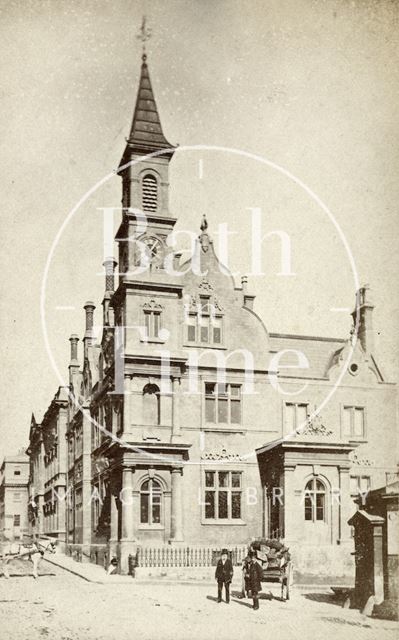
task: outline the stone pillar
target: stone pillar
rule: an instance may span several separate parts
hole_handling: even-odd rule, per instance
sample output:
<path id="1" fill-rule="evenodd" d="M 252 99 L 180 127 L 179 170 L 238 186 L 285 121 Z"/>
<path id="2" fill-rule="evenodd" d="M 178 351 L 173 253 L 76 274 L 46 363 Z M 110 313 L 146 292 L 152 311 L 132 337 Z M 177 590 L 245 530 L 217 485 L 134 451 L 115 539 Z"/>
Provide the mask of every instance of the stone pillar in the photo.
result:
<path id="1" fill-rule="evenodd" d="M 349 468 L 340 466 L 339 469 L 339 484 L 340 494 L 339 517 L 339 534 L 338 538 L 341 544 L 346 543 L 354 544 L 351 537 L 351 530 L 348 521 L 351 517 L 355 509 L 355 505 L 350 494 L 350 485 Z"/>
<path id="2" fill-rule="evenodd" d="M 297 537 L 297 511 L 296 498 L 294 488 L 294 483 L 295 465 L 284 465 L 284 474 L 283 493 L 282 498 L 283 506 L 284 516 L 284 539 L 289 542 L 295 541 Z"/>
<path id="3" fill-rule="evenodd" d="M 129 554 L 134 555 L 137 551 L 137 547 L 134 538 L 133 484 L 133 479 L 134 469 L 125 466 L 122 470 L 122 489 L 120 494 L 122 514 L 121 531 L 121 537 L 119 547 L 119 571 L 123 574 L 127 574 L 129 569 Z"/>
<path id="4" fill-rule="evenodd" d="M 134 541 L 134 529 L 133 506 L 133 476 L 134 470 L 129 467 L 124 467 L 122 474 L 122 489 L 121 493 L 122 513 L 122 532 L 121 541 Z"/>
<path id="5" fill-rule="evenodd" d="M 131 408 L 131 378 L 128 376 L 124 376 L 124 386 L 123 409 L 123 434 L 125 435 L 130 433 L 131 431 L 132 413 Z"/>
<path id="6" fill-rule="evenodd" d="M 108 547 L 109 551 L 109 559 L 117 555 L 118 539 L 118 510 L 117 497 L 113 491 L 111 491 L 110 500 L 110 535 Z"/>
<path id="7" fill-rule="evenodd" d="M 110 503 L 110 543 L 114 543 L 118 541 L 118 514 L 117 497 L 111 492 Z"/>
<path id="8" fill-rule="evenodd" d="M 177 439 L 181 436 L 180 425 L 180 379 L 174 376 L 172 379 L 172 442 Z"/>
<path id="9" fill-rule="evenodd" d="M 183 497 L 182 493 L 183 471 L 182 467 L 175 467 L 171 469 L 171 542 L 183 542 Z"/>
<path id="10" fill-rule="evenodd" d="M 269 508 L 268 490 L 267 485 L 264 484 L 262 487 L 262 497 L 263 513 L 262 532 L 262 536 L 267 539 L 269 536 L 270 519 Z"/>

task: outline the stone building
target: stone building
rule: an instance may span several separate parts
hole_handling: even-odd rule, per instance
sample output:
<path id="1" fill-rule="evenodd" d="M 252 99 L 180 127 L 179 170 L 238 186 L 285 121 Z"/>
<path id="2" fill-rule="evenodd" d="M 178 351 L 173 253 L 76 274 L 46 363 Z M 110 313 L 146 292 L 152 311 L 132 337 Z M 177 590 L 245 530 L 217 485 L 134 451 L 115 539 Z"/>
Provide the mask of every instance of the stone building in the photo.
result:
<path id="1" fill-rule="evenodd" d="M 21 539 L 28 531 L 28 516 L 27 512 L 28 500 L 29 457 L 24 453 L 19 453 L 13 456 L 6 456 L 3 461 L 0 470 L 0 535 L 1 539 L 6 540 Z"/>
<path id="2" fill-rule="evenodd" d="M 32 414 L 29 438 L 29 446 L 27 450 L 30 462 L 29 473 L 29 498 L 28 511 L 31 530 L 37 533 L 53 536 L 65 541 L 66 479 L 66 438 L 68 399 L 68 390 L 60 386 L 39 425 Z"/>
<path id="3" fill-rule="evenodd" d="M 95 545 L 109 545 L 110 553 L 118 557 L 121 572 L 127 571 L 128 555 L 141 546 L 183 545 L 223 546 L 243 544 L 256 535 L 283 536 L 292 549 L 299 569 L 345 573 L 351 570 L 353 543 L 348 522 L 358 492 L 384 484 L 386 472 L 395 470 L 396 388 L 384 379 L 374 353 L 372 322 L 373 306 L 366 286 L 357 295 L 353 334 L 339 339 L 270 333 L 255 310 L 254 296 L 247 291 L 246 277 L 238 287 L 228 270 L 221 267 L 204 217 L 193 257 L 183 264 L 167 242 L 176 222 L 168 207 L 169 169 L 175 150 L 164 136 L 144 56 L 132 125 L 119 168 L 122 181 L 123 216 L 115 239 L 118 246 L 118 275 L 115 287 L 115 259 L 106 260 L 102 343 L 93 342 L 94 303 L 85 304 L 86 326 L 83 341 L 83 365 L 78 361 L 78 335 L 72 335 L 69 370 L 70 398 L 62 403 L 62 416 L 67 402 L 67 483 L 66 542 L 80 546 L 88 557 Z M 42 459 L 46 448 L 43 426 L 33 426 L 30 454 Z M 34 491 L 44 509 L 46 488 L 41 480 Z M 298 368 L 298 352 L 305 354 L 309 368 Z M 314 412 L 330 392 L 332 396 L 319 414 Z M 58 404 L 47 418 L 49 425 L 57 414 Z M 290 390 L 290 396 L 279 393 L 279 384 Z M 346 370 L 352 343 L 355 347 Z"/>

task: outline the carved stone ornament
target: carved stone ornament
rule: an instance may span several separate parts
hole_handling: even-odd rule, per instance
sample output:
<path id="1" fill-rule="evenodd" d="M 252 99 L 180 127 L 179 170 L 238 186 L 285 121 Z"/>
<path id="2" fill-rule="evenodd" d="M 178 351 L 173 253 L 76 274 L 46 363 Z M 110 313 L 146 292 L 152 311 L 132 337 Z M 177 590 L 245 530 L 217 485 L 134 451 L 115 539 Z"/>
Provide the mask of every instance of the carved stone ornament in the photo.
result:
<path id="1" fill-rule="evenodd" d="M 375 466 L 375 461 L 372 459 L 365 457 L 359 457 L 357 453 L 352 451 L 349 455 L 350 460 L 353 465 L 365 467 L 371 467 Z"/>
<path id="2" fill-rule="evenodd" d="M 204 278 L 199 285 L 199 289 L 206 292 L 211 292 L 213 291 L 213 287 L 210 283 L 206 278 Z"/>
<path id="3" fill-rule="evenodd" d="M 333 430 L 329 429 L 324 425 L 323 425 L 321 417 L 318 414 L 311 419 L 308 418 L 307 424 L 304 429 L 296 432 L 300 435 L 309 436 L 325 436 L 329 437 L 333 435 Z"/>
<path id="4" fill-rule="evenodd" d="M 226 447 L 222 447 L 221 452 L 204 452 L 200 455 L 202 460 L 210 460 L 214 461 L 221 460 L 236 462 L 241 461 L 242 459 L 241 455 L 237 453 L 227 453 Z"/>
<path id="5" fill-rule="evenodd" d="M 161 312 L 163 308 L 160 304 L 156 303 L 156 301 L 152 299 L 150 302 L 146 302 L 143 306 L 144 311 L 148 311 L 148 312 L 152 311 L 157 312 Z"/>

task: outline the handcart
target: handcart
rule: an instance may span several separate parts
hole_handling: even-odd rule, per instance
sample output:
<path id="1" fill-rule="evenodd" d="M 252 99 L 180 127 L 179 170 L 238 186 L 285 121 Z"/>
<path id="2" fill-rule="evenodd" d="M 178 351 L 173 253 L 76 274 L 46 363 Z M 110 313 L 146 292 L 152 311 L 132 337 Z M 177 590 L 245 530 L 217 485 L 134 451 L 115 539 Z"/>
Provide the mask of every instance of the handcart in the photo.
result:
<path id="1" fill-rule="evenodd" d="M 288 601 L 290 597 L 290 589 L 293 579 L 293 566 L 288 548 L 280 540 L 260 538 L 253 541 L 249 544 L 247 557 L 243 561 L 242 570 L 242 597 L 248 596 L 249 590 L 247 587 L 247 576 L 250 559 L 250 552 L 255 552 L 258 563 L 261 565 L 263 572 L 262 582 L 277 582 L 281 584 L 281 598 Z M 284 596 L 284 587 L 285 589 L 285 599 Z"/>

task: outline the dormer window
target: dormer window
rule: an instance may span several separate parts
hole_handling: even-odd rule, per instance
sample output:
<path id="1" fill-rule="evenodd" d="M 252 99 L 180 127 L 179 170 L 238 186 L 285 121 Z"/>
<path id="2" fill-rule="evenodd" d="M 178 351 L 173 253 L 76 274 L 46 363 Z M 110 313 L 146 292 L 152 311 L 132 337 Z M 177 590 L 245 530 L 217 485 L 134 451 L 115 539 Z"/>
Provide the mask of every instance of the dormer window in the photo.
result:
<path id="1" fill-rule="evenodd" d="M 142 181 L 142 207 L 143 211 L 154 212 L 158 209 L 158 183 L 156 177 L 153 175 L 148 173 L 143 176 Z"/>

